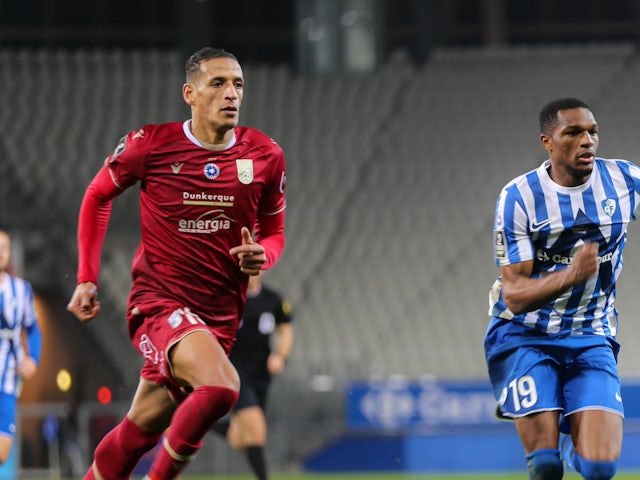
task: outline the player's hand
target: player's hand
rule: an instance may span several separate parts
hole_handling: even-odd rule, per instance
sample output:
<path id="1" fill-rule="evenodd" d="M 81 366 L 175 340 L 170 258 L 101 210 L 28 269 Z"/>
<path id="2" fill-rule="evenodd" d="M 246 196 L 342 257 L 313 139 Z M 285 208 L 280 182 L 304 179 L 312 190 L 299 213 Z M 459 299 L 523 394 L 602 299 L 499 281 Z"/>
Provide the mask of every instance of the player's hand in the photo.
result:
<path id="1" fill-rule="evenodd" d="M 246 227 L 242 227 L 241 231 L 242 241 L 241 245 L 231 248 L 229 252 L 232 256 L 237 256 L 239 262 L 240 270 L 244 273 L 254 276 L 259 274 L 266 260 L 265 252 L 264 248 L 252 239 L 249 229 Z"/>
<path id="2" fill-rule="evenodd" d="M 98 295 L 97 286 L 92 282 L 84 282 L 77 285 L 75 290 L 69 303 L 67 306 L 67 310 L 75 315 L 81 322 L 88 322 L 97 316 L 100 311 L 100 303 L 97 299 Z"/>
<path id="3" fill-rule="evenodd" d="M 276 375 L 280 374 L 284 370 L 286 363 L 286 359 L 283 355 L 276 353 L 271 353 L 267 359 L 267 369 L 271 375 Z"/>
<path id="4" fill-rule="evenodd" d="M 586 282 L 589 278 L 596 274 L 598 270 L 598 263 L 597 258 L 599 246 L 598 242 L 585 242 L 583 246 L 579 249 L 574 257 L 570 268 L 573 279 L 572 284 L 575 285 Z"/>
<path id="5" fill-rule="evenodd" d="M 32 357 L 24 357 L 18 365 L 17 370 L 18 375 L 25 379 L 29 379 L 35 374 L 37 369 L 37 365 L 35 361 Z"/>

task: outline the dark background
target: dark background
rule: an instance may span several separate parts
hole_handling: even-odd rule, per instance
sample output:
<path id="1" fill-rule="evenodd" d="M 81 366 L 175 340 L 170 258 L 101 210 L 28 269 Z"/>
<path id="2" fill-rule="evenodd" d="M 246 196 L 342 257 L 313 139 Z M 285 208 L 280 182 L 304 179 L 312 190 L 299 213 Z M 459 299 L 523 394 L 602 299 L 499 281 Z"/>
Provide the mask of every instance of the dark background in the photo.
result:
<path id="1" fill-rule="evenodd" d="M 314 3 L 336 4 L 342 7 L 351 5 L 348 0 L 115 0 L 0 0 L 0 46 L 146 47 L 180 47 L 189 52 L 206 44 L 228 49 L 236 54 L 241 61 L 281 62 L 291 64 L 295 62 L 297 31 L 303 9 Z M 418 62 L 424 61 L 433 45 L 467 45 L 636 40 L 640 33 L 640 2 L 632 0 L 534 0 L 369 0 L 369 4 L 379 20 L 378 30 L 383 58 L 399 49 L 406 50 Z"/>

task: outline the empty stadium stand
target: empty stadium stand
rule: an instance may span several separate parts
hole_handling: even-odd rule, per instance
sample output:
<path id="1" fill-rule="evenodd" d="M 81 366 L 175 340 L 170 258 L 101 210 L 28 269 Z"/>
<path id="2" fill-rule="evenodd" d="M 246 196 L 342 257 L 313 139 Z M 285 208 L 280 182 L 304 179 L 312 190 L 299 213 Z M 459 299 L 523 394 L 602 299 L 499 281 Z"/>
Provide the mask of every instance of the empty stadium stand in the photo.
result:
<path id="1" fill-rule="evenodd" d="M 492 225 L 495 200 L 500 188 L 515 175 L 538 166 L 546 155 L 538 143 L 537 113 L 544 102 L 559 96 L 578 96 L 591 104 L 602 129 L 600 154 L 637 161 L 637 125 L 640 121 L 637 87 L 640 83 L 640 58 L 632 44 L 590 44 L 586 45 L 479 49 L 443 49 L 434 51 L 429 62 L 417 67 L 399 53 L 372 74 L 300 76 L 284 65 L 245 64 L 246 87 L 241 122 L 262 129 L 282 145 L 288 160 L 288 243 L 281 261 L 265 280 L 287 294 L 295 309 L 297 344 L 286 375 L 297 395 L 314 394 L 313 379 L 332 379 L 324 385 L 338 397 L 348 379 L 401 374 L 412 378 L 427 374 L 440 378 L 486 378 L 481 340 L 487 323 L 488 290 L 497 273 L 492 260 Z M 183 59 L 173 50 L 33 50 L 0 48 L 0 226 L 50 240 L 50 252 L 42 251 L 42 241 L 34 254 L 48 261 L 25 263 L 34 284 L 54 283 L 68 296 L 73 289 L 76 215 L 84 187 L 123 134 L 146 123 L 183 119 L 189 115 L 180 95 Z M 105 246 L 101 284 L 104 317 L 91 326 L 97 336 L 110 339 L 107 346 L 114 365 L 138 383 L 129 366 L 137 360 L 124 329 L 124 304 L 130 281 L 129 266 L 138 237 L 136 192 L 128 192 L 115 202 L 111 230 Z M 619 295 L 622 350 L 620 366 L 623 377 L 640 376 L 640 350 L 632 348 L 640 333 L 640 298 L 634 290 L 640 269 L 639 228 L 633 224 Z M 292 411 L 293 421 L 306 413 Z M 309 407 L 327 413 L 318 403 Z"/>

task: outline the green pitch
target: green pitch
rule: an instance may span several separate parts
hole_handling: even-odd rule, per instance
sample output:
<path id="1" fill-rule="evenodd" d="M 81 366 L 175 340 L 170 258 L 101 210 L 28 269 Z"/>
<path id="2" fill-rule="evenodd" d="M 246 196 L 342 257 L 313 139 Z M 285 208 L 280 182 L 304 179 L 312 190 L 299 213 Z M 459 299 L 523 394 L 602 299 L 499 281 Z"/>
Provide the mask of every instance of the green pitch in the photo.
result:
<path id="1" fill-rule="evenodd" d="M 496 474 L 474 475 L 470 474 L 442 475 L 384 474 L 373 473 L 369 474 L 276 474 L 269 475 L 271 480 L 528 480 L 528 475 L 525 469 L 521 472 L 517 472 L 508 474 Z M 255 477 L 248 475 L 215 475 L 207 476 L 185 475 L 183 480 L 255 480 Z M 638 472 L 633 473 L 622 472 L 615 476 L 615 480 L 638 480 L 640 476 Z M 565 473 L 564 480 L 582 480 L 580 476 L 572 472 L 570 473 Z"/>

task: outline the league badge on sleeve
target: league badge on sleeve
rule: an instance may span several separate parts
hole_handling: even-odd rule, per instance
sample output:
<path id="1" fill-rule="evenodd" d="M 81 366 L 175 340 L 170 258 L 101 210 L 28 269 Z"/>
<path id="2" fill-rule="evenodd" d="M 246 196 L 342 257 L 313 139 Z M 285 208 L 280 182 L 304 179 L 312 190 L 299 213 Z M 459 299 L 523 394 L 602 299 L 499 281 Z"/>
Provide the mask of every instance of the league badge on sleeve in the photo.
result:
<path id="1" fill-rule="evenodd" d="M 237 172 L 237 176 L 239 181 L 243 184 L 247 185 L 251 183 L 254 178 L 253 163 L 252 159 L 236 159 Z"/>
<path id="2" fill-rule="evenodd" d="M 121 153 L 125 151 L 126 147 L 127 140 L 127 136 L 125 135 L 120 139 L 118 144 L 113 152 L 110 157 L 107 158 L 107 162 L 110 163 L 114 161 Z"/>
<path id="3" fill-rule="evenodd" d="M 493 232 L 495 236 L 494 241 L 494 250 L 496 258 L 504 258 L 506 254 L 506 244 L 504 235 L 504 231 L 500 230 L 497 230 Z"/>

